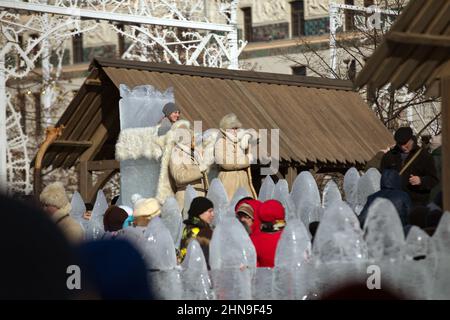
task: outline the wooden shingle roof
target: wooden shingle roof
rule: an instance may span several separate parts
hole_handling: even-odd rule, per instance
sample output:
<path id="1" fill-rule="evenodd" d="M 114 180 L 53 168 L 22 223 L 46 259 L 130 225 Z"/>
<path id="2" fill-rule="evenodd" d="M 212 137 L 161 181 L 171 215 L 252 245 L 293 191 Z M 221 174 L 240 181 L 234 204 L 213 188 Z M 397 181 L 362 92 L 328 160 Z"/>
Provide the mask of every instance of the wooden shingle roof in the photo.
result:
<path id="1" fill-rule="evenodd" d="M 162 92 L 173 86 L 176 103 L 180 106 L 182 117 L 190 121 L 202 120 L 203 130 L 218 127 L 220 119 L 227 113 L 234 112 L 246 128 L 265 129 L 280 129 L 280 157 L 287 161 L 295 161 L 302 164 L 311 163 L 355 165 L 364 163 L 370 159 L 381 149 L 392 143 L 392 136 L 353 88 L 351 82 L 346 81 L 256 72 L 151 63 L 123 60 L 95 59 L 90 66 L 91 73 L 70 105 L 62 116 L 58 124 L 65 124 L 63 135 L 48 150 L 43 162 L 43 166 L 70 167 L 76 164 L 77 160 L 95 160 L 114 159 L 114 145 L 117 139 L 120 125 L 118 112 L 119 90 L 120 83 L 132 88 L 139 85 L 151 85 Z M 63 146 L 64 141 L 81 141 L 85 145 L 76 147 Z"/>

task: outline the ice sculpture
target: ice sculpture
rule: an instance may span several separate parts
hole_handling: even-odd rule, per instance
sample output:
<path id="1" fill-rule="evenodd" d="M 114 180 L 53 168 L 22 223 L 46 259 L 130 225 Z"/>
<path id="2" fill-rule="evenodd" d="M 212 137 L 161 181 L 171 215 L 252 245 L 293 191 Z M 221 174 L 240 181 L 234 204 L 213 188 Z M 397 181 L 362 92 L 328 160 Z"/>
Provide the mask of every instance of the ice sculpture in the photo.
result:
<path id="1" fill-rule="evenodd" d="M 144 86 L 138 86 L 131 90 L 126 86 L 121 83 L 120 88 L 121 99 L 119 103 L 121 130 L 135 128 L 154 127 L 163 117 L 162 109 L 165 103 L 174 100 L 173 90 L 169 89 L 163 93 L 148 85 Z M 160 162 L 158 158 L 146 157 L 142 155 L 137 158 L 130 157 L 126 159 L 120 159 L 121 185 L 121 200 L 123 204 L 131 207 L 131 195 L 138 192 L 145 197 L 155 197 L 157 189 L 160 169 Z M 154 135 L 157 134 L 155 129 Z"/>
<path id="2" fill-rule="evenodd" d="M 181 266 L 181 277 L 183 285 L 183 292 L 182 299 L 191 300 L 210 300 L 214 299 L 214 292 L 212 289 L 212 284 L 209 276 L 205 259 L 202 249 L 197 240 L 194 239 L 189 242 L 186 255 Z"/>
<path id="3" fill-rule="evenodd" d="M 431 239 L 431 241 L 434 251 L 431 255 L 431 257 L 435 262 L 436 267 L 434 272 L 433 293 L 432 299 L 450 299 L 450 279 L 449 275 L 450 255 L 450 212 L 444 212 L 434 233 Z"/>
<path id="4" fill-rule="evenodd" d="M 272 199 L 277 199 L 275 200 L 281 201 L 282 197 L 283 199 L 285 195 L 289 195 L 289 187 L 287 181 L 284 179 L 280 179 L 276 184 L 274 188 Z"/>
<path id="5" fill-rule="evenodd" d="M 354 211 L 358 215 L 360 214 L 365 205 L 367 201 L 368 196 L 380 190 L 380 185 L 381 175 L 378 170 L 374 168 L 370 168 L 358 181 L 356 197 L 356 203 Z"/>
<path id="6" fill-rule="evenodd" d="M 317 208 L 321 206 L 320 194 L 315 180 L 309 171 L 303 171 L 297 177 L 294 182 L 291 193 L 291 198 L 296 208 L 297 217 L 302 219 L 305 226 L 309 226 L 310 222 L 318 220 Z"/>
<path id="7" fill-rule="evenodd" d="M 334 202 L 330 207 L 326 209 L 315 236 L 314 241 L 313 253 L 315 257 L 322 262 L 348 262 L 367 259 L 367 247 L 363 238 L 363 234 L 358 219 L 347 203 L 341 200 Z"/>
<path id="8" fill-rule="evenodd" d="M 104 230 L 103 217 L 105 212 L 108 208 L 108 204 L 105 196 L 102 190 L 98 190 L 96 200 L 93 208 L 91 218 L 86 226 L 85 236 L 87 240 L 96 240 L 101 239 L 105 232 Z"/>
<path id="9" fill-rule="evenodd" d="M 224 217 L 214 230 L 210 245 L 210 255 L 209 259 L 213 284 L 217 299 L 252 299 L 252 278 L 254 274 L 256 265 L 256 254 L 255 249 L 246 231 L 240 222 L 235 217 Z"/>
<path id="10" fill-rule="evenodd" d="M 349 169 L 348 169 L 346 173 L 345 173 L 343 186 L 345 197 L 346 202 L 349 204 L 352 209 L 354 209 L 356 204 L 356 197 L 358 181 L 359 181 L 360 177 L 358 170 L 354 167 L 353 167 Z"/>
<path id="11" fill-rule="evenodd" d="M 334 181 L 330 180 L 331 181 L 328 181 L 324 188 L 323 193 L 323 199 L 322 206 L 325 210 L 329 208 L 330 208 L 333 203 L 338 201 L 342 201 L 342 199 L 340 191 L 337 185 Z"/>
<path id="12" fill-rule="evenodd" d="M 86 211 L 86 207 L 84 202 L 79 192 L 75 191 L 72 197 L 71 204 L 72 209 L 71 210 L 70 214 L 72 218 L 73 218 L 80 224 L 84 231 L 86 230 L 87 224 L 90 222 L 82 217 Z"/>
<path id="13" fill-rule="evenodd" d="M 265 201 L 273 198 L 273 194 L 275 187 L 275 185 L 271 176 L 269 174 L 264 180 L 262 184 L 259 192 L 258 199 L 259 200 L 263 202 Z"/>
<path id="14" fill-rule="evenodd" d="M 282 234 L 278 243 L 275 258 L 275 267 L 273 273 L 273 285 L 272 298 L 277 299 L 286 299 L 293 300 L 302 299 L 308 295 L 310 286 L 308 280 L 312 277 L 308 277 L 305 272 L 306 271 L 305 264 L 309 263 L 311 258 L 311 243 L 306 229 L 302 221 L 298 219 L 294 219 L 289 221 Z"/>
<path id="15" fill-rule="evenodd" d="M 173 196 L 167 198 L 164 204 L 161 209 L 161 219 L 164 224 L 169 231 L 173 240 L 175 247 L 178 248 L 180 244 L 182 235 L 183 227 L 182 217 L 176 200 Z"/>
<path id="16" fill-rule="evenodd" d="M 385 259 L 394 260 L 398 260 L 403 258 L 405 246 L 405 240 L 403 228 L 397 211 L 391 201 L 383 198 L 377 198 L 371 205 L 368 210 L 368 214 L 364 226 L 364 237 L 367 243 L 369 256 L 371 259 L 380 260 Z"/>
<path id="17" fill-rule="evenodd" d="M 258 267 L 252 280 L 252 292 L 254 300 L 270 300 L 274 299 L 272 293 L 274 268 Z"/>
<path id="18" fill-rule="evenodd" d="M 412 226 L 409 231 L 406 239 L 405 260 L 397 263 L 403 265 L 401 273 L 396 276 L 401 277 L 401 283 L 402 291 L 406 297 L 416 299 L 428 299 L 432 298 L 433 272 L 436 268 L 436 259 L 434 255 L 434 249 L 432 241 L 428 234 L 416 226 Z"/>
<path id="19" fill-rule="evenodd" d="M 140 158 L 136 160 L 133 159 L 120 161 L 121 185 L 122 203 L 127 206 L 132 206 L 131 195 L 139 191 L 144 198 L 155 197 L 157 189 L 160 167 L 160 162 L 156 160 L 152 160 L 144 158 Z"/>
<path id="20" fill-rule="evenodd" d="M 296 218 L 296 211 L 295 206 L 290 196 L 287 181 L 284 179 L 280 179 L 275 186 L 275 187 L 273 195 L 273 199 L 277 200 L 282 204 L 285 209 L 285 217 L 286 221 L 289 221 Z"/>
<path id="21" fill-rule="evenodd" d="M 250 195 L 246 189 L 241 187 L 237 189 L 230 202 L 229 207 L 233 213 L 234 215 L 234 210 L 238 202 L 242 199 L 250 196 Z"/>
<path id="22" fill-rule="evenodd" d="M 314 270 L 314 282 L 311 286 L 319 296 L 320 296 L 336 288 L 352 281 L 357 281 L 363 284 L 367 277 L 365 265 L 367 260 L 368 252 L 366 244 L 363 238 L 363 233 L 360 227 L 358 219 L 346 202 L 342 201 L 336 201 L 326 210 L 315 235 L 313 248 Z"/>
<path id="23" fill-rule="evenodd" d="M 224 187 L 221 181 L 217 178 L 212 180 L 207 194 L 207 198 L 213 202 L 214 206 L 214 213 L 213 225 L 215 226 L 219 224 L 223 216 L 226 214 L 228 206 L 228 197 Z"/>
<path id="24" fill-rule="evenodd" d="M 423 230 L 416 226 L 412 226 L 409 231 L 406 240 L 406 246 L 405 255 L 408 260 L 412 260 L 416 258 L 423 258 L 428 257 L 431 252 L 431 240 L 429 235 Z"/>
<path id="25" fill-rule="evenodd" d="M 198 196 L 197 191 L 190 185 L 189 184 L 186 188 L 185 192 L 184 201 L 184 207 L 182 213 L 183 218 L 184 220 L 188 218 L 188 212 L 192 202 L 192 200 Z"/>
<path id="26" fill-rule="evenodd" d="M 144 233 L 144 259 L 148 268 L 150 284 L 154 293 L 156 293 L 158 299 L 181 299 L 182 290 L 181 279 L 177 267 L 176 253 L 174 243 L 169 231 L 165 226 L 160 217 L 156 217 L 151 220 Z"/>
<path id="27" fill-rule="evenodd" d="M 397 211 L 391 201 L 381 198 L 377 198 L 371 205 L 368 210 L 368 214 L 364 226 L 364 235 L 368 248 L 370 263 L 378 267 L 382 274 L 384 286 L 401 294 L 410 297 L 410 293 L 402 291 L 404 280 L 402 273 L 406 270 L 404 261 L 406 245 L 403 228 Z"/>

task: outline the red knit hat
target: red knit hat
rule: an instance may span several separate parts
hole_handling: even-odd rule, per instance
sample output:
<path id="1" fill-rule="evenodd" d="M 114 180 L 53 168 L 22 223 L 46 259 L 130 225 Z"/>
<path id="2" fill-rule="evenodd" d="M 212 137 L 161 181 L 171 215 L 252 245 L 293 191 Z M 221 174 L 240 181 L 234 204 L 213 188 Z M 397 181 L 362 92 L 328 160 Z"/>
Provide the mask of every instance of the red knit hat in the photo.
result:
<path id="1" fill-rule="evenodd" d="M 274 222 L 277 220 L 284 220 L 285 218 L 285 211 L 283 206 L 279 201 L 275 200 L 267 200 L 260 206 L 259 211 L 259 217 L 262 222 Z"/>

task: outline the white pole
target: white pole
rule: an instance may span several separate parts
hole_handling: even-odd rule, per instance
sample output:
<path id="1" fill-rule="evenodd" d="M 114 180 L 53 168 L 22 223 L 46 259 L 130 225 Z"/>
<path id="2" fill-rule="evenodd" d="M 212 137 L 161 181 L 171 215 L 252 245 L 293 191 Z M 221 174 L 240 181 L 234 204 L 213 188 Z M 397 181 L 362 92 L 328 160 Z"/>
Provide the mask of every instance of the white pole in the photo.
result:
<path id="1" fill-rule="evenodd" d="M 331 76 L 336 79 L 336 69 L 337 59 L 336 38 L 336 32 L 337 26 L 336 22 L 338 11 L 338 9 L 334 3 L 330 3 L 329 9 L 330 19 L 330 64 L 332 72 Z"/>
<path id="2" fill-rule="evenodd" d="M 50 111 L 52 103 L 53 95 L 52 88 L 50 82 L 51 78 L 50 71 L 50 44 L 48 39 L 44 38 L 41 44 L 43 49 L 42 54 L 42 76 L 43 76 L 41 97 L 41 101 L 43 108 L 45 127 L 51 126 L 51 113 Z M 48 15 L 44 14 L 43 19 L 46 29 L 49 23 L 48 19 Z"/>
<path id="3" fill-rule="evenodd" d="M 6 97 L 6 84 L 5 61 L 5 56 L 2 52 L 0 55 L 0 192 L 6 193 L 8 188 L 7 187 L 7 144 L 6 121 L 6 106 L 7 102 Z"/>
<path id="4" fill-rule="evenodd" d="M 230 42 L 230 64 L 228 68 L 229 69 L 235 69 L 235 70 L 239 69 L 239 65 L 238 58 L 239 54 L 238 45 L 237 19 L 237 9 L 238 1 L 235 0 L 231 2 L 230 7 L 230 24 L 233 28 L 231 32 L 228 33 L 228 38 Z"/>

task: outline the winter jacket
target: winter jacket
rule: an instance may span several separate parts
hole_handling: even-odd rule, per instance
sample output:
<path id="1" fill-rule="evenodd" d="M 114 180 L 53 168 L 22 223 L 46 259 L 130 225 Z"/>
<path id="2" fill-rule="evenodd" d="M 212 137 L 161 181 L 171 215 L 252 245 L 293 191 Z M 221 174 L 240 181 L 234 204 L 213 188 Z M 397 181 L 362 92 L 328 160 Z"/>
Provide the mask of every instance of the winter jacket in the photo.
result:
<path id="1" fill-rule="evenodd" d="M 80 224 L 70 216 L 71 207 L 70 203 L 64 207 L 55 212 L 52 217 L 53 220 L 62 231 L 68 240 L 73 243 L 81 243 L 84 239 L 84 233 Z"/>
<path id="2" fill-rule="evenodd" d="M 222 183 L 228 195 L 228 199 L 232 199 L 235 192 L 241 187 L 247 190 L 247 192 L 255 198 L 257 197 L 252 184 L 250 173 L 250 164 L 251 160 L 248 154 L 248 146 L 241 142 L 243 140 L 236 137 L 232 137 L 225 132 L 221 130 L 221 135 L 215 145 L 215 160 L 220 168 L 220 172 L 218 176 L 219 179 Z"/>
<path id="3" fill-rule="evenodd" d="M 380 198 L 388 199 L 392 202 L 398 213 L 403 226 L 407 226 L 409 219 L 409 213 L 411 209 L 412 205 L 411 200 L 408 194 L 402 190 L 402 183 L 401 178 L 397 171 L 388 169 L 383 171 L 381 178 L 380 185 L 380 190 L 370 195 L 367 199 L 367 201 L 361 213 L 358 217 L 362 227 L 363 226 L 368 214 L 368 209 L 375 199 Z"/>
<path id="4" fill-rule="evenodd" d="M 402 189 L 408 193 L 412 201 L 413 205 L 427 205 L 431 189 L 438 183 L 438 180 L 434 162 L 432 157 L 425 149 L 421 149 L 415 144 L 413 148 L 403 163 L 402 159 L 400 147 L 396 146 L 386 153 L 382 160 L 380 170 L 382 172 L 386 169 L 393 169 L 400 172 L 404 165 L 418 152 L 420 152 L 418 156 L 409 166 L 402 175 Z M 421 185 L 414 186 L 409 183 L 410 174 L 421 177 Z"/>
<path id="5" fill-rule="evenodd" d="M 209 247 L 210 241 L 212 237 L 212 230 L 210 226 L 198 217 L 191 217 L 184 221 L 185 224 L 180 245 L 179 259 L 181 263 L 182 262 L 187 252 L 187 248 L 189 244 L 192 239 L 196 239 L 199 243 L 202 249 L 209 270 Z"/>
<path id="6" fill-rule="evenodd" d="M 201 170 L 206 170 L 206 166 L 201 163 L 201 159 L 192 155 L 190 152 L 190 146 L 177 145 L 173 148 L 169 166 L 170 177 L 175 188 L 175 197 L 180 208 L 184 208 L 184 199 L 186 187 L 190 184 L 197 192 L 197 196 L 205 196 L 207 183 Z"/>
<path id="7" fill-rule="evenodd" d="M 259 231 L 253 232 L 250 236 L 255 248 L 257 256 L 257 267 L 274 267 L 275 255 L 278 243 L 283 230 L 284 224 L 285 214 L 283 206 L 277 200 L 267 200 L 259 207 L 259 218 L 261 222 L 261 226 Z M 277 227 L 279 225 L 282 227 Z"/>

